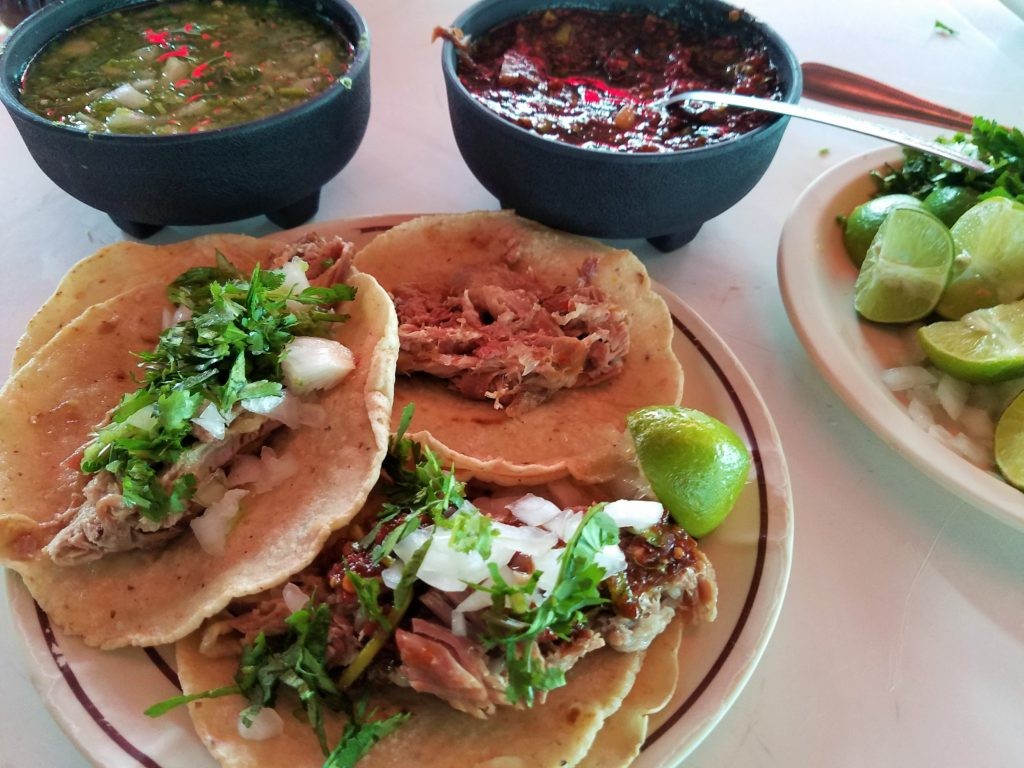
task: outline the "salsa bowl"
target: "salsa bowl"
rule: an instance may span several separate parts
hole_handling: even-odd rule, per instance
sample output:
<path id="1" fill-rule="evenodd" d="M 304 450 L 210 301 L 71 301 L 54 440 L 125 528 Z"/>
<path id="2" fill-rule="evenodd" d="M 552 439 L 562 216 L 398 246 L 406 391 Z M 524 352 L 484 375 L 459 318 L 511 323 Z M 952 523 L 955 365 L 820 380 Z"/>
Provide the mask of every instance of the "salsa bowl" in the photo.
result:
<path id="1" fill-rule="evenodd" d="M 556 228 L 590 236 L 612 238 L 646 238 L 661 250 L 672 250 L 692 240 L 704 222 L 731 207 L 753 188 L 772 162 L 789 118 L 773 118 L 730 138 L 706 145 L 667 151 L 625 151 L 599 146 L 581 146 L 544 136 L 500 116 L 472 93 L 459 75 L 459 44 L 448 35 L 443 47 L 442 66 L 452 127 L 458 148 L 472 173 L 503 207 Z M 468 44 L 503 23 L 550 9 L 652 13 L 712 35 L 730 35 L 765 50 L 779 84 L 777 97 L 791 103 L 799 100 L 802 84 L 799 63 L 790 48 L 776 32 L 746 12 L 718 0 L 694 0 L 668 4 L 628 0 L 481 0 L 456 18 L 451 30 L 460 30 Z"/>
<path id="2" fill-rule="evenodd" d="M 104 14 L 150 4 L 152 0 L 64 0 L 50 4 L 17 26 L 0 52 L 0 100 L 9 112 L 34 160 L 48 177 L 73 197 L 108 214 L 128 235 L 147 237 L 166 225 L 213 224 L 263 214 L 280 227 L 293 227 L 312 217 L 318 209 L 320 189 L 351 160 L 365 133 L 370 111 L 369 40 L 367 26 L 357 10 L 344 0 L 287 0 L 286 4 L 319 15 L 339 30 L 354 46 L 354 57 L 342 81 L 288 109 L 266 117 L 200 132 L 160 135 L 91 132 L 58 124 L 28 109 L 21 100 L 22 79 L 30 63 L 47 44 L 65 32 Z"/>

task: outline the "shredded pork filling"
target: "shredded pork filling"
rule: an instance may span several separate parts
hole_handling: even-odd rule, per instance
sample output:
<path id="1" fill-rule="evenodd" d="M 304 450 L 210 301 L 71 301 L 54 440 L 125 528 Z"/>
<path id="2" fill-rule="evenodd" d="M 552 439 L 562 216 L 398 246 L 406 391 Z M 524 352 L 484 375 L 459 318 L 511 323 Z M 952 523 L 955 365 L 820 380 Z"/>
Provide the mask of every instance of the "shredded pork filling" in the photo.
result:
<path id="1" fill-rule="evenodd" d="M 629 349 L 629 331 L 626 311 L 607 300 L 602 291 L 591 284 L 595 262 L 585 264 L 575 285 L 545 288 L 534 277 L 507 269 L 472 275 L 459 284 L 433 291 L 411 286 L 398 287 L 393 295 L 398 316 L 401 351 L 398 368 L 401 373 L 423 373 L 447 380 L 451 387 L 467 398 L 493 401 L 496 408 L 528 408 L 540 403 L 562 389 L 595 385 L 620 373 Z"/>
<path id="2" fill-rule="evenodd" d="M 110 553 L 159 547 L 186 530 L 190 521 L 203 512 L 206 507 L 194 497 L 178 514 L 169 514 L 157 520 L 147 517 L 140 508 L 125 501 L 120 484 L 112 473 L 102 469 L 84 483 L 79 500 L 62 514 L 63 526 L 44 548 L 45 553 L 58 565 L 73 565 L 98 559 Z M 196 423 L 192 431 L 192 442 L 176 461 L 160 473 L 160 482 L 168 492 L 176 479 L 188 475 L 194 476 L 196 488 L 200 488 L 217 473 L 228 470 L 237 456 L 256 453 L 274 431 L 284 425 L 270 416 L 246 412 L 236 407 L 233 419 L 220 439 L 212 437 L 206 429 Z M 343 280 L 349 272 L 354 254 L 352 245 L 340 238 L 326 239 L 311 233 L 300 241 L 281 247 L 272 259 L 272 268 L 280 268 L 299 257 L 307 264 L 305 277 L 311 285 L 326 286 Z"/>

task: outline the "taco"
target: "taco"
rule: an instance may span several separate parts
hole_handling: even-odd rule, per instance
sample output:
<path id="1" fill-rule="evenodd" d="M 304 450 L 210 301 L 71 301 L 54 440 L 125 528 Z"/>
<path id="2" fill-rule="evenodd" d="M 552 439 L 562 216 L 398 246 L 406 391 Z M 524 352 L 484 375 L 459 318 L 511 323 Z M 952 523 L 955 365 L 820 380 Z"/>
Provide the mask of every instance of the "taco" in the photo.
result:
<path id="1" fill-rule="evenodd" d="M 214 264 L 218 252 L 244 274 L 250 273 L 255 265 L 269 266 L 279 248 L 268 247 L 267 241 L 240 235 L 216 234 L 176 244 L 156 246 L 128 241 L 121 241 L 105 247 L 75 264 L 61 280 L 55 291 L 30 320 L 15 349 L 12 364 L 13 372 L 24 365 L 33 354 L 65 325 L 91 306 L 112 298 L 130 288 L 151 282 L 169 283 L 186 269 Z"/>
<path id="2" fill-rule="evenodd" d="M 379 488 L 356 521 L 333 538 L 318 560 L 277 589 L 235 601 L 228 610 L 177 646 L 178 671 L 185 695 L 151 709 L 150 715 L 187 702 L 199 736 L 223 766 L 289 765 L 300 768 L 359 764 L 360 768 L 414 764 L 428 767 L 454 764 L 504 766 L 626 765 L 635 756 L 645 735 L 647 714 L 665 704 L 674 686 L 679 617 L 689 621 L 713 620 L 717 596 L 713 570 L 695 542 L 654 501 L 607 500 L 608 489 L 571 483 L 517 490 L 455 480 L 430 450 L 403 436 L 405 419 L 392 441 Z M 599 758 L 581 764 L 606 721 L 611 722 Z M 646 653 L 651 667 L 634 696 L 631 691 Z M 294 720 L 299 694 L 306 724 Z"/>
<path id="3" fill-rule="evenodd" d="M 419 217 L 380 235 L 356 254 L 356 267 L 375 276 L 393 297 L 398 314 L 401 349 L 395 403 L 417 403 L 417 437 L 469 475 L 503 484 L 533 483 L 570 475 L 585 482 L 604 482 L 618 465 L 626 413 L 645 405 L 679 403 L 684 375 L 671 347 L 673 334 L 671 316 L 640 261 L 632 253 L 552 230 L 505 212 Z"/>
<path id="4" fill-rule="evenodd" d="M 386 447 L 397 344 L 396 323 L 390 299 L 371 276 L 353 274 L 345 285 L 333 282 L 350 266 L 345 260 L 315 259 L 316 254 L 348 252 L 326 241 L 313 249 L 308 243 L 283 252 L 267 248 L 259 262 L 277 258 L 281 268 L 242 273 L 226 259 L 188 269 L 168 287 L 163 281 L 138 285 L 135 273 L 125 291 L 87 309 L 37 349 L 0 392 L 0 562 L 18 572 L 41 607 L 64 629 L 101 648 L 164 643 L 182 637 L 236 596 L 268 588 L 310 563 L 330 536 L 358 512 L 377 478 Z M 295 258 L 303 248 L 313 266 Z"/>

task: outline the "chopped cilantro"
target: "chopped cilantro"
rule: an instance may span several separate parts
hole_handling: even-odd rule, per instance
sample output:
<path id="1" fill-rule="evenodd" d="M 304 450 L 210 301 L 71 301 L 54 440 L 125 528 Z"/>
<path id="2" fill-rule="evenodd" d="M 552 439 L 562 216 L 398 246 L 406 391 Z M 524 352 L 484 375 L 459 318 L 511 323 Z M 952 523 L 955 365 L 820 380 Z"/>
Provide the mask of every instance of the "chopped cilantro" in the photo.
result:
<path id="1" fill-rule="evenodd" d="M 957 34 L 957 31 L 940 20 L 936 19 L 934 23 L 934 28 L 939 32 L 949 36 L 953 36 Z"/>
<path id="2" fill-rule="evenodd" d="M 536 570 L 524 585 L 511 586 L 502 578 L 496 567 L 490 567 L 493 586 L 472 585 L 493 595 L 487 634 L 481 638 L 487 647 L 504 647 L 509 677 L 506 695 L 511 703 L 533 704 L 537 693 L 554 689 L 566 683 L 561 669 L 545 667 L 536 642 L 542 633 L 550 632 L 559 638 L 568 639 L 573 631 L 587 621 L 584 611 L 607 602 L 598 588 L 607 574 L 595 561 L 595 555 L 605 546 L 617 544 L 619 540 L 618 526 L 603 510 L 605 504 L 597 504 L 589 509 L 561 555 L 559 573 L 555 585 L 540 604 L 529 607 L 540 573 Z"/>
<path id="3" fill-rule="evenodd" d="M 374 541 L 385 524 L 402 519 L 373 550 L 373 557 L 378 562 L 391 554 L 395 545 L 410 533 L 423 525 L 432 524 L 452 531 L 452 547 L 461 552 L 477 551 L 484 559 L 490 556 L 492 538 L 498 534 L 487 516 L 480 513 L 465 498 L 465 484 L 457 480 L 453 472 L 444 469 L 435 453 L 428 447 L 404 436 L 414 413 L 411 403 L 404 409 L 398 428 L 389 441 L 389 449 L 382 468 L 391 482 L 386 491 L 388 503 L 384 505 L 376 526 L 367 537 L 367 541 Z"/>
<path id="4" fill-rule="evenodd" d="M 191 421 L 207 400 L 226 416 L 241 399 L 278 396 L 282 393 L 280 361 L 286 346 L 297 334 L 323 333 L 327 324 L 345 319 L 324 309 L 354 296 L 354 289 L 343 284 L 309 288 L 297 293 L 283 286 L 284 275 L 255 268 L 248 280 L 218 251 L 216 266 L 189 269 L 169 285 L 168 297 L 194 311 L 189 319 L 163 331 L 155 350 L 138 354 L 144 374 L 140 389 L 123 397 L 108 424 L 101 428 L 84 451 L 81 468 L 84 473 L 111 472 L 122 485 L 125 504 L 138 508 L 142 516 L 155 522 L 184 511 L 196 485 L 194 476 L 162 477 L 193 441 Z"/>
<path id="5" fill-rule="evenodd" d="M 909 149 L 904 150 L 904 162 L 900 168 L 889 167 L 886 171 L 871 173 L 878 187 L 878 194 L 905 193 L 923 199 L 935 188 L 956 186 L 972 188 L 980 193 L 979 199 L 997 196 L 1009 197 L 1024 203 L 1024 134 L 1018 129 L 1001 126 L 995 121 L 975 116 L 970 137 L 958 132 L 949 138 L 938 138 L 938 142 L 957 146 L 961 151 L 974 156 L 992 166 L 993 170 L 984 174 L 961 166 L 954 162 Z"/>
<path id="6" fill-rule="evenodd" d="M 193 701 L 238 694 L 246 697 L 251 704 L 240 715 L 243 724 L 249 725 L 262 707 L 273 707 L 282 686 L 293 689 L 297 694 L 326 759 L 323 768 L 351 768 L 379 740 L 393 731 L 410 717 L 403 712 L 375 722 L 367 718 L 365 700 L 353 704 L 336 686 L 326 670 L 327 642 L 331 616 L 329 607 L 325 604 L 315 605 L 311 601 L 307 606 L 293 613 L 285 621 L 289 631 L 269 639 L 261 632 L 252 644 L 244 649 L 234 685 L 174 697 L 145 709 L 146 716 L 157 717 L 180 705 Z M 346 712 L 349 717 L 340 742 L 333 750 L 329 748 L 324 727 L 324 709 Z"/>
<path id="7" fill-rule="evenodd" d="M 340 743 L 325 761 L 323 768 L 353 768 L 364 755 L 379 741 L 402 725 L 411 715 L 401 712 L 379 720 L 370 720 L 375 713 L 371 712 L 369 716 L 365 714 L 366 700 L 358 702 L 344 729 Z"/>

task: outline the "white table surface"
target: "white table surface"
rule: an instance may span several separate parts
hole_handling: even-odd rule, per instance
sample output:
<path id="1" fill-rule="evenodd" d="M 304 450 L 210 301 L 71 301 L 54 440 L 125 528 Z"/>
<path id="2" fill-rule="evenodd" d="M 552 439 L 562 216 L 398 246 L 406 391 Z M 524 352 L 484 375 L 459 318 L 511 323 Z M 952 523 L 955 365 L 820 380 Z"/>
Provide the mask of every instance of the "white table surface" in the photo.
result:
<path id="1" fill-rule="evenodd" d="M 820 173 L 849 157 L 880 146 L 877 141 L 794 120 L 768 173 L 736 207 L 708 223 L 690 246 L 664 255 L 635 244 L 653 277 L 680 295 L 718 331 L 758 383 L 783 439 L 795 497 L 796 541 L 789 591 L 772 641 L 744 692 L 715 730 L 686 762 L 693 766 L 1024 766 L 1024 537 L 940 488 L 878 439 L 846 408 L 813 367 L 788 322 L 778 290 L 775 263 L 780 228 L 799 193 Z M 1024 23 L 995 0 L 865 0 L 829 3 L 806 0 L 752 0 L 746 7 L 779 30 L 803 61 L 819 61 L 861 72 L 964 111 L 1024 126 Z M 463 165 L 450 132 L 439 64 L 440 47 L 428 41 L 433 24 L 450 22 L 465 3 L 458 0 L 363 0 L 360 4 L 372 31 L 373 110 L 367 136 L 350 165 L 324 188 L 320 220 L 381 213 L 494 209 L 497 204 Z M 37 170 L 5 112 L 0 120 L 0 361 L 8 361 L 22 328 L 71 264 L 103 245 L 121 239 L 121 232 L 102 214 L 69 197 Z M 5 604 L 0 605 L 0 768 L 80 767 L 88 764 L 54 724 L 30 682 Z M 175 240 L 214 230 L 261 234 L 273 230 L 263 219 L 211 228 L 176 228 L 162 232 L 154 242 Z M 929 138 L 939 131 L 930 127 L 881 119 Z M 957 30 L 952 37 L 935 31 L 936 19 Z"/>

